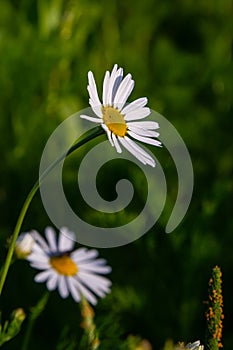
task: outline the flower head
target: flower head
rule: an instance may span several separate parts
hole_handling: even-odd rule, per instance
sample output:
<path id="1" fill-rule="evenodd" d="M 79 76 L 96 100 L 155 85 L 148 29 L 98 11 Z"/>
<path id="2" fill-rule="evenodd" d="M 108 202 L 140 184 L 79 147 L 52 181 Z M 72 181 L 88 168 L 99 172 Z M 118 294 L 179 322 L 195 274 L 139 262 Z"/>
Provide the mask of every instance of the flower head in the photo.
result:
<path id="1" fill-rule="evenodd" d="M 27 258 L 31 266 L 42 271 L 35 276 L 35 282 L 46 282 L 47 289 L 51 291 L 57 288 L 59 293 L 62 298 L 67 298 L 70 294 L 76 302 L 80 302 L 82 295 L 91 303 L 94 305 L 98 302 L 96 296 L 103 298 L 105 294 L 110 292 L 109 288 L 111 284 L 110 280 L 98 274 L 108 274 L 112 269 L 106 265 L 106 261 L 100 258 L 96 259 L 98 255 L 98 251 L 94 249 L 90 250 L 83 248 L 73 250 L 75 242 L 74 241 L 75 237 L 74 233 L 65 228 L 61 229 L 57 240 L 55 232 L 50 226 L 45 229 L 46 241 L 38 232 L 34 231 L 33 235 L 35 242 L 33 245 L 32 252 Z"/>
<path id="2" fill-rule="evenodd" d="M 174 348 L 174 350 L 183 350 L 187 349 L 192 350 L 204 350 L 204 346 L 202 345 L 200 345 L 200 341 L 198 340 L 193 343 L 189 343 L 185 345 L 185 343 L 183 342 L 179 342 Z"/>
<path id="3" fill-rule="evenodd" d="M 25 259 L 32 251 L 32 247 L 34 243 L 34 239 L 32 234 L 28 233 L 21 233 L 17 239 L 15 247 L 15 253 L 18 259 Z"/>
<path id="4" fill-rule="evenodd" d="M 199 340 L 197 341 L 193 342 L 195 343 L 190 343 L 185 346 L 185 349 L 196 350 L 203 350 L 204 348 L 204 346 L 202 345 L 200 345 L 200 341 Z"/>
<path id="5" fill-rule="evenodd" d="M 112 146 L 115 147 L 118 153 L 122 152 L 121 146 L 124 147 L 140 161 L 144 164 L 148 164 L 154 167 L 155 163 L 154 159 L 137 144 L 132 138 L 147 144 L 150 144 L 156 146 L 161 146 L 161 142 L 155 139 L 160 134 L 156 131 L 159 127 L 158 123 L 153 121 L 137 121 L 147 117 L 150 113 L 150 109 L 146 107 L 147 101 L 146 97 L 140 98 L 128 104 L 126 102 L 134 87 L 134 81 L 130 73 L 123 78 L 123 69 L 119 67 L 115 64 L 111 73 L 107 71 L 104 78 L 103 85 L 102 104 L 100 101 L 98 94 L 94 77 L 91 71 L 88 74 L 88 90 L 90 98 L 89 103 L 97 117 L 93 117 L 85 115 L 81 115 L 80 117 L 99 124 L 102 126 L 105 131 Z"/>

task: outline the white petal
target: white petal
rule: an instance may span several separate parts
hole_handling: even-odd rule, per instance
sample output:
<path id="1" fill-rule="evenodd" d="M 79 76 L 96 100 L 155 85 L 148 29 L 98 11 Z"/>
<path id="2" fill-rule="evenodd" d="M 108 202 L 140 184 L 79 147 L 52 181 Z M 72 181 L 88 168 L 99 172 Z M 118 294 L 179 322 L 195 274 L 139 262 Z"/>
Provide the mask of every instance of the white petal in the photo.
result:
<path id="1" fill-rule="evenodd" d="M 50 265 L 47 261 L 46 263 L 42 262 L 32 262 L 31 264 L 30 262 L 30 266 L 36 269 L 40 270 L 44 270 L 50 268 Z"/>
<path id="2" fill-rule="evenodd" d="M 50 268 L 49 270 L 44 271 L 39 273 L 35 276 L 34 281 L 38 283 L 45 282 L 48 278 L 52 276 L 53 272 Z"/>
<path id="3" fill-rule="evenodd" d="M 37 244 L 43 249 L 41 250 L 49 251 L 49 248 L 47 243 L 37 231 L 32 231 L 32 235 Z"/>
<path id="4" fill-rule="evenodd" d="M 147 152 L 134 141 L 130 139 L 130 138 L 126 136 L 125 139 L 126 142 L 139 153 L 143 155 L 144 157 L 153 161 L 153 163 L 155 163 L 153 158 L 152 158 L 148 152 Z"/>
<path id="5" fill-rule="evenodd" d="M 114 64 L 111 74 L 111 77 L 115 78 L 114 77 L 114 76 L 118 70 L 118 64 Z M 120 67 L 119 68 L 120 70 Z"/>
<path id="6" fill-rule="evenodd" d="M 76 302 L 80 302 L 81 298 L 80 294 L 78 290 L 78 285 L 77 287 L 76 280 L 72 277 L 67 277 L 67 280 L 68 288 L 73 298 Z"/>
<path id="7" fill-rule="evenodd" d="M 113 102 L 117 91 L 119 87 L 123 77 L 123 69 L 121 68 L 117 69 L 117 65 L 114 65 L 114 67 L 111 73 L 109 88 L 107 104 L 111 106 L 113 106 Z"/>
<path id="8" fill-rule="evenodd" d="M 47 246 L 49 248 L 44 249 L 43 249 L 38 241 L 34 241 L 34 243 L 32 247 L 32 252 L 39 255 L 44 255 L 49 254 L 50 250 L 49 247 Z"/>
<path id="9" fill-rule="evenodd" d="M 201 347 L 200 346 L 200 341 L 199 340 L 193 343 L 187 344 L 185 347 L 185 348 L 193 350 L 199 350 L 197 348 Z"/>
<path id="10" fill-rule="evenodd" d="M 74 248 L 75 243 L 74 238 L 75 240 L 75 234 L 67 229 L 66 227 L 62 227 L 60 230 L 59 238 L 58 243 L 58 250 L 61 252 L 63 252 L 71 250 Z"/>
<path id="11" fill-rule="evenodd" d="M 45 253 L 44 251 L 39 251 L 33 250 L 31 254 L 27 256 L 27 260 L 30 262 L 40 262 L 44 263 L 49 262 L 49 253 Z M 35 245 L 34 246 L 35 248 Z"/>
<path id="12" fill-rule="evenodd" d="M 62 298 L 67 298 L 69 294 L 69 291 L 67 285 L 66 277 L 64 275 L 60 275 L 58 281 L 58 289 L 59 293 Z"/>
<path id="13" fill-rule="evenodd" d="M 101 105 L 99 98 L 95 81 L 93 74 L 90 70 L 88 73 L 88 81 L 89 85 L 88 86 L 88 90 L 90 98 L 91 99 L 93 104 L 97 106 L 97 105 Z"/>
<path id="14" fill-rule="evenodd" d="M 97 301 L 96 297 L 77 279 L 76 282 L 77 282 L 77 286 L 80 292 L 91 304 L 96 305 Z"/>
<path id="15" fill-rule="evenodd" d="M 105 265 L 105 259 L 104 261 L 104 265 L 102 262 L 100 265 L 99 260 L 103 260 L 104 259 L 99 259 L 94 261 L 85 263 L 86 262 L 79 262 L 78 266 L 80 271 L 87 271 L 95 273 L 108 274 L 112 270 L 110 266 Z"/>
<path id="16" fill-rule="evenodd" d="M 102 117 L 102 105 L 97 105 L 94 103 L 93 102 L 93 101 L 89 99 L 89 103 L 94 113 L 100 118 Z"/>
<path id="17" fill-rule="evenodd" d="M 139 127 L 132 126 L 127 124 L 128 128 L 128 130 L 129 130 L 139 135 L 149 137 L 158 137 L 159 135 L 159 133 L 151 130 L 147 130 Z"/>
<path id="18" fill-rule="evenodd" d="M 55 271 L 49 278 L 46 284 L 47 287 L 49 291 L 55 290 L 56 289 L 58 284 L 59 276 Z"/>
<path id="19" fill-rule="evenodd" d="M 35 262 L 48 263 L 48 259 L 49 260 L 47 255 L 43 254 L 39 254 L 36 252 L 34 252 L 30 254 L 27 258 L 27 260 L 31 262 Z"/>
<path id="20" fill-rule="evenodd" d="M 136 99 L 136 100 L 126 105 L 122 110 L 122 114 L 124 114 L 124 115 L 128 113 L 136 110 L 137 109 L 144 107 L 147 103 L 148 101 L 146 97 L 144 97 L 142 98 Z"/>
<path id="21" fill-rule="evenodd" d="M 57 249 L 56 234 L 53 228 L 51 227 L 46 227 L 45 231 L 45 235 L 47 239 L 49 245 L 50 251 L 55 252 L 59 249 Z"/>
<path id="22" fill-rule="evenodd" d="M 162 145 L 160 141 L 144 137 L 141 136 L 134 133 L 135 132 L 128 131 L 128 134 L 132 137 L 144 143 L 150 144 L 152 145 L 161 147 Z"/>
<path id="23" fill-rule="evenodd" d="M 110 78 L 110 74 L 109 71 L 106 71 L 103 83 L 103 97 L 102 95 L 103 101 L 103 105 L 107 105 L 108 103 L 107 101 L 109 89 Z"/>
<path id="24" fill-rule="evenodd" d="M 110 290 L 109 288 L 111 285 L 111 281 L 104 277 L 91 274 L 83 272 L 80 272 L 79 275 L 79 280 L 82 282 L 91 290 L 97 295 L 101 297 L 103 297 L 106 292 L 107 294 Z"/>
<path id="25" fill-rule="evenodd" d="M 91 283 L 90 289 L 92 285 L 94 287 L 98 290 L 101 290 L 107 292 L 109 291 L 109 287 L 111 287 L 112 283 L 109 279 L 103 276 L 96 274 L 94 274 L 83 272 L 82 275 L 84 279 L 85 277 L 86 281 L 88 277 Z"/>
<path id="26" fill-rule="evenodd" d="M 112 134 L 108 128 L 105 124 L 101 124 L 102 128 L 104 129 L 107 134 L 108 139 L 111 145 L 114 147 L 114 144 L 112 138 Z"/>
<path id="27" fill-rule="evenodd" d="M 94 112 L 97 116 L 101 117 L 101 103 L 98 96 L 96 85 L 93 74 L 92 72 L 88 72 L 88 80 L 89 84 L 87 88 L 90 97 L 89 102 Z"/>
<path id="28" fill-rule="evenodd" d="M 123 108 L 126 102 L 134 87 L 134 82 L 132 79 L 132 78 L 131 74 L 128 74 L 122 81 L 119 86 L 114 99 L 114 107 L 119 109 L 120 110 Z"/>
<path id="29" fill-rule="evenodd" d="M 126 113 L 124 118 L 126 122 L 127 121 L 136 120 L 145 118 L 146 117 L 150 114 L 150 109 L 148 107 L 144 107 L 142 108 L 136 109 L 133 111 Z"/>
<path id="30" fill-rule="evenodd" d="M 127 150 L 131 153 L 140 161 L 144 164 L 146 165 L 147 164 L 151 165 L 153 167 L 155 166 L 155 162 L 153 158 L 140 147 L 135 143 L 131 140 L 129 138 L 125 137 L 126 138 L 119 138 L 120 141 Z"/>
<path id="31" fill-rule="evenodd" d="M 101 123 L 102 121 L 102 119 L 88 116 L 86 115 L 80 115 L 80 118 L 85 119 L 92 122 L 97 123 Z"/>
<path id="32" fill-rule="evenodd" d="M 159 128 L 159 124 L 157 122 L 151 121 L 141 121 L 137 122 L 128 122 L 127 124 L 128 126 L 132 126 L 142 128 L 148 130 L 155 130 Z"/>
<path id="33" fill-rule="evenodd" d="M 76 263 L 88 261 L 88 260 L 96 258 L 98 255 L 98 251 L 94 249 L 88 250 L 86 249 L 88 248 L 80 248 L 71 253 L 71 259 L 73 259 Z"/>
<path id="34" fill-rule="evenodd" d="M 113 143 L 118 153 L 122 153 L 122 151 L 120 146 L 117 140 L 117 138 L 114 133 L 112 133 L 112 137 Z"/>
<path id="35" fill-rule="evenodd" d="M 139 153 L 129 144 L 127 142 L 125 139 L 126 138 L 119 138 L 119 140 L 124 147 L 134 156 L 141 162 L 145 165 L 147 164 L 145 157 L 143 156 Z"/>

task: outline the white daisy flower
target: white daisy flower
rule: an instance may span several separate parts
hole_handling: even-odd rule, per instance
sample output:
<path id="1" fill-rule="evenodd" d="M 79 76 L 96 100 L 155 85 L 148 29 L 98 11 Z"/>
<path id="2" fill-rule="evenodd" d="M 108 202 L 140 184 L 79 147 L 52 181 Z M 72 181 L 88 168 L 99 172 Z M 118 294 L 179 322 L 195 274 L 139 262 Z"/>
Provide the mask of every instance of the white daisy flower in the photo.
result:
<path id="1" fill-rule="evenodd" d="M 15 253 L 18 259 L 25 259 L 32 251 L 32 247 L 34 243 L 34 239 L 32 234 L 28 233 L 23 233 L 19 235 L 16 241 L 15 249 Z"/>
<path id="2" fill-rule="evenodd" d="M 123 78 L 123 69 L 119 67 L 115 64 L 111 73 L 107 71 L 104 78 L 103 85 L 103 93 L 102 97 L 103 103 L 101 103 L 98 94 L 94 77 L 91 71 L 88 72 L 88 81 L 89 103 L 97 117 L 93 117 L 86 115 L 79 116 L 95 123 L 99 123 L 105 131 L 112 146 L 115 147 L 118 153 L 122 152 L 121 146 L 124 147 L 140 161 L 144 164 L 148 164 L 154 167 L 155 163 L 154 159 L 132 139 L 156 146 L 161 146 L 161 142 L 155 139 L 160 134 L 156 131 L 159 127 L 158 123 L 154 121 L 137 121 L 145 118 L 151 113 L 149 108 L 146 107 L 147 101 L 146 97 L 140 98 L 128 104 L 126 102 L 134 87 L 134 81 L 130 73 Z"/>
<path id="3" fill-rule="evenodd" d="M 57 240 L 55 232 L 50 226 L 45 229 L 45 234 L 47 241 L 36 231 L 32 232 L 35 242 L 32 248 L 32 253 L 26 258 L 30 263 L 31 267 L 35 268 L 42 271 L 35 276 L 35 281 L 40 283 L 45 281 L 49 292 L 57 288 L 59 293 L 62 298 L 67 298 L 70 294 L 76 302 L 80 302 L 82 294 L 93 306 L 98 302 L 96 296 L 103 298 L 110 290 L 111 282 L 106 278 L 98 274 L 106 274 L 111 271 L 111 267 L 107 266 L 105 260 L 100 258 L 96 259 L 98 255 L 98 251 L 94 249 L 90 250 L 82 248 L 73 251 L 75 235 L 66 228 L 61 229 Z"/>
<path id="4" fill-rule="evenodd" d="M 190 343 L 185 346 L 186 349 L 195 350 L 204 350 L 204 346 L 202 345 L 200 345 L 200 341 L 199 340 L 197 341 L 193 342 L 195 343 Z"/>

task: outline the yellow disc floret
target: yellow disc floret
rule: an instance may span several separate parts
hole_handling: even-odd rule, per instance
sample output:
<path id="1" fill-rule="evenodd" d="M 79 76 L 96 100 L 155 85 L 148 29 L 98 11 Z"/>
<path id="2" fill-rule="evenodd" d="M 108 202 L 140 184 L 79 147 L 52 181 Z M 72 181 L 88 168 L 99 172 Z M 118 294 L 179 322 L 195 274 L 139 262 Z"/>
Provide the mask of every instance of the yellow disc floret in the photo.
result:
<path id="1" fill-rule="evenodd" d="M 123 116 L 119 111 L 119 110 L 113 107 L 107 106 L 103 106 L 102 108 L 103 120 L 108 129 L 117 136 L 123 137 L 126 135 L 127 131 L 127 126 Z"/>
<path id="2" fill-rule="evenodd" d="M 60 274 L 62 275 L 69 276 L 76 275 L 78 271 L 78 267 L 70 257 L 69 255 L 65 254 L 64 255 L 58 256 L 54 256 L 50 258 L 50 263 L 53 268 Z"/>

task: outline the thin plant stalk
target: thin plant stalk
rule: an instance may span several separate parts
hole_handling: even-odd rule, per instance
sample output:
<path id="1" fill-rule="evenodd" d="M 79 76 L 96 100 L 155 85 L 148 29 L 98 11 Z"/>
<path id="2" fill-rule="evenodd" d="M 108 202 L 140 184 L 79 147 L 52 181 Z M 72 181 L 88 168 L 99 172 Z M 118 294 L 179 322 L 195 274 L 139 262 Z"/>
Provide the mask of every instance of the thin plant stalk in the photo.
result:
<path id="1" fill-rule="evenodd" d="M 21 229 L 22 224 L 30 204 L 33 198 L 40 186 L 40 184 L 44 179 L 50 172 L 50 171 L 54 169 L 56 165 L 80 147 L 85 144 L 89 141 L 103 134 L 104 134 L 104 130 L 100 126 L 94 128 L 87 132 L 85 137 L 76 143 L 66 152 L 52 163 L 44 172 L 36 182 L 29 193 L 24 203 L 20 213 L 14 230 L 12 236 L 11 242 L 9 247 L 7 256 L 2 271 L 0 278 L 0 296 L 2 291 L 7 275 L 12 259 L 17 238 Z"/>
<path id="2" fill-rule="evenodd" d="M 81 349 L 90 350 L 98 350 L 100 345 L 100 341 L 98 335 L 98 334 L 94 320 L 94 318 L 95 314 L 93 309 L 88 302 L 83 296 L 80 303 L 81 310 L 81 314 L 83 319 L 81 326 L 84 330 L 84 337 L 82 341 L 82 344 Z"/>
<path id="3" fill-rule="evenodd" d="M 209 281 L 209 295 L 207 305 L 208 303 L 208 309 L 206 313 L 207 325 L 207 330 L 206 334 L 207 340 L 207 350 L 217 350 L 223 347 L 222 340 L 223 318 L 224 320 L 223 307 L 222 282 L 222 274 L 221 270 L 219 266 L 215 266 L 212 271 L 212 275 Z"/>
<path id="4" fill-rule="evenodd" d="M 23 343 L 22 348 L 22 350 L 27 350 L 29 345 L 31 334 L 35 323 L 38 318 L 45 308 L 47 304 L 49 297 L 49 292 L 46 292 L 35 306 L 32 308 L 31 313 L 29 317 L 27 328 Z"/>

